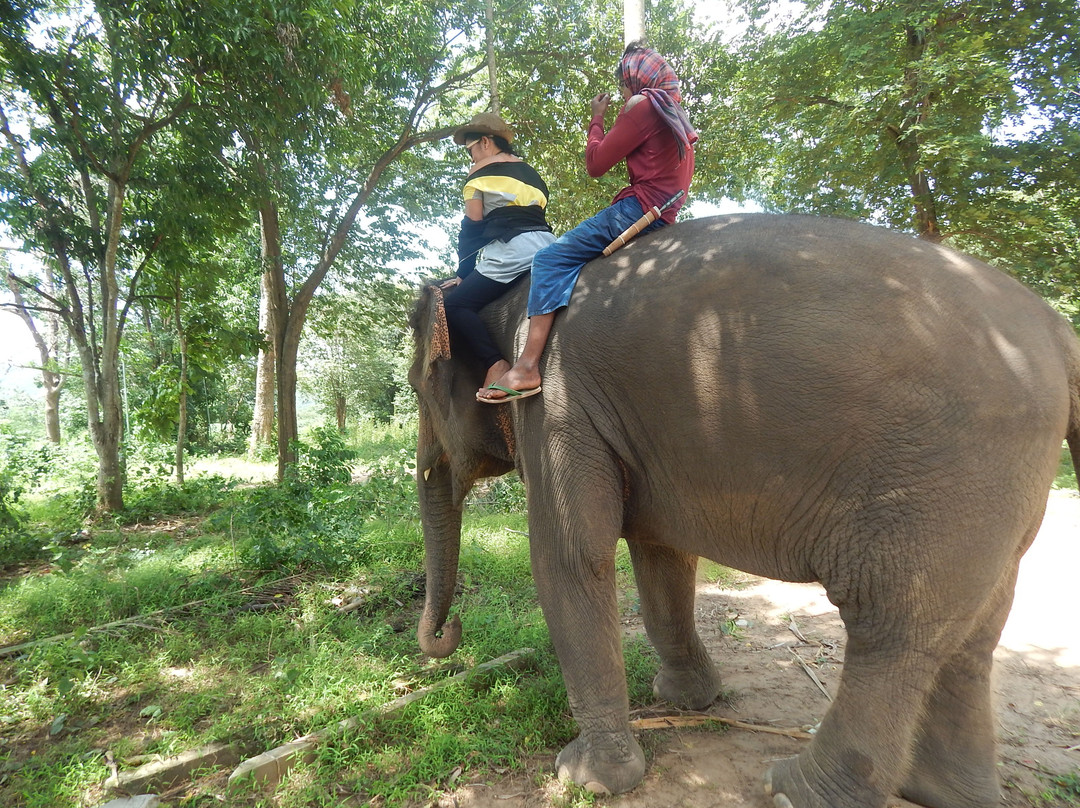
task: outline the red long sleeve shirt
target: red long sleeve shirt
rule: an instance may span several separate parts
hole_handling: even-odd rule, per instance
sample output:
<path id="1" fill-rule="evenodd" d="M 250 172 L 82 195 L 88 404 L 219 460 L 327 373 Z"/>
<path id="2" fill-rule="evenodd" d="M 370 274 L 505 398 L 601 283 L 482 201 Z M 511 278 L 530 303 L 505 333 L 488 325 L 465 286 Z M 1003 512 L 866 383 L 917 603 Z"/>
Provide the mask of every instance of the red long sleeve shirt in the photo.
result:
<path id="1" fill-rule="evenodd" d="M 637 198 L 645 211 L 664 203 L 681 189 L 688 194 L 694 168 L 693 146 L 688 147 L 685 158 L 680 161 L 678 146 L 674 135 L 647 98 L 635 95 L 621 110 L 610 130 L 605 135 L 603 114 L 594 116 L 589 125 L 587 138 L 586 167 L 591 177 L 600 177 L 622 160 L 626 161 L 631 184 L 614 196 L 613 202 L 632 196 Z M 684 197 L 663 213 L 662 219 L 669 224 L 674 222 L 678 211 L 688 197 Z"/>

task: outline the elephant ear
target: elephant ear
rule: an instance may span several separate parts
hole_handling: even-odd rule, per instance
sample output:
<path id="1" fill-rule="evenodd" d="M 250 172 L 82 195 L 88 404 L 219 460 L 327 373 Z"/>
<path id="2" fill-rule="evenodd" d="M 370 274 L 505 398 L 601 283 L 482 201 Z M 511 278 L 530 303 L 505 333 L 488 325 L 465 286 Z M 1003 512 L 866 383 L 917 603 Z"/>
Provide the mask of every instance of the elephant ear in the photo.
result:
<path id="1" fill-rule="evenodd" d="M 428 365 L 440 360 L 451 358 L 449 331 L 446 318 L 443 291 L 439 286 L 428 286 L 427 290 L 429 299 L 427 331 L 429 335 L 428 346 Z"/>
<path id="2" fill-rule="evenodd" d="M 421 412 L 428 410 L 427 417 L 421 417 L 420 443 L 426 452 L 434 456 L 422 458 L 422 462 L 431 464 L 442 451 L 442 442 L 437 435 L 438 428 L 431 416 L 437 414 L 443 420 L 448 417 L 450 406 L 450 370 L 447 360 L 451 358 L 449 333 L 446 318 L 442 291 L 437 285 L 424 286 L 410 319 L 415 345 L 414 359 L 409 376 L 421 404 Z"/>

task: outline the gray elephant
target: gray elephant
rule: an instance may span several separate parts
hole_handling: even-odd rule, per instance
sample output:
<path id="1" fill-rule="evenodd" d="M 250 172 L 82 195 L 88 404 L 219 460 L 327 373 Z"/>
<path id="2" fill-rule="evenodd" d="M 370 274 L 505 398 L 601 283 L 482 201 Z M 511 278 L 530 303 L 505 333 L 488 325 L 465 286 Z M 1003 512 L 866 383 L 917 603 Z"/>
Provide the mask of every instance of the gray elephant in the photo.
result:
<path id="1" fill-rule="evenodd" d="M 1011 605 L 1019 560 L 1037 533 L 1064 438 L 1080 460 L 1080 345 L 1067 322 L 1021 284 L 981 262 L 924 241 L 857 223 L 798 216 L 742 215 L 694 220 L 663 229 L 587 266 L 546 350 L 541 396 L 495 407 L 475 402 L 484 371 L 467 356 L 450 355 L 436 289 L 425 289 L 412 318 L 417 350 L 409 378 L 419 398 L 418 485 L 426 552 L 427 596 L 419 630 L 420 648 L 430 656 L 445 657 L 459 645 L 460 620 L 447 621 L 455 584 L 463 500 L 475 480 L 519 468 L 527 489 L 532 570 L 580 734 L 556 758 L 559 775 L 597 791 L 624 792 L 642 781 L 646 760 L 631 731 L 616 602 L 614 556 L 619 536 L 629 545 L 646 631 L 662 662 L 653 690 L 677 705 L 701 709 L 717 697 L 721 680 L 693 624 L 697 557 L 783 581 L 820 581 L 847 625 L 846 657 L 836 699 L 802 755 L 772 765 L 765 787 L 778 808 L 883 808 L 892 794 L 931 808 L 986 808 L 999 802 L 990 683 L 991 657 Z M 516 355 L 523 335 L 527 281 L 483 312 L 506 357 Z"/>

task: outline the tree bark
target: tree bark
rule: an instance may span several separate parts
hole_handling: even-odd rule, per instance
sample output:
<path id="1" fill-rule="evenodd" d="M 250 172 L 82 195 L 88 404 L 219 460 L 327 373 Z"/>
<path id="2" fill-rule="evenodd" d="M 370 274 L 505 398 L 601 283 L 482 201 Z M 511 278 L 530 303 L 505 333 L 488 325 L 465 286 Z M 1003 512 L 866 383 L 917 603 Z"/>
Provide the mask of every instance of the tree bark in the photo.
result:
<path id="1" fill-rule="evenodd" d="M 180 356 L 180 366 L 178 400 L 178 423 L 175 453 L 175 472 L 178 485 L 183 485 L 185 479 L 184 460 L 184 448 L 186 440 L 188 413 L 187 379 L 188 375 L 188 358 L 186 333 L 182 319 L 182 305 L 181 292 L 178 281 L 176 290 L 175 305 L 175 314 Z M 208 421 L 207 428 L 209 434 L 210 426 Z"/>
<path id="2" fill-rule="evenodd" d="M 494 38 L 494 0 L 486 0 L 486 19 L 485 36 L 487 53 L 490 93 L 490 110 L 497 115 L 501 113 L 501 104 L 498 91 Z"/>
<path id="3" fill-rule="evenodd" d="M 257 361 L 255 398 L 249 443 L 249 455 L 253 457 L 259 454 L 262 449 L 271 445 L 273 441 L 275 410 L 275 375 L 276 353 L 274 349 L 275 339 L 275 331 L 271 316 L 272 312 L 271 302 L 273 279 L 269 269 L 262 274 L 260 286 L 260 301 L 259 328 L 264 340 L 266 347 L 260 349 Z M 267 263 L 267 255 L 264 235 L 263 240 L 263 260 Z"/>
<path id="4" fill-rule="evenodd" d="M 15 311 L 27 326 L 30 331 L 39 355 L 41 363 L 40 369 L 45 397 L 45 424 L 47 440 L 56 445 L 61 444 L 61 430 L 59 417 L 61 392 L 66 378 L 57 369 L 59 346 L 59 326 L 57 314 L 50 312 L 46 312 L 48 335 L 48 339 L 40 333 L 25 301 L 18 281 L 12 273 L 7 278 L 7 284 L 13 295 L 15 302 Z"/>
<path id="5" fill-rule="evenodd" d="M 265 200 L 260 205 L 259 215 L 264 271 L 268 294 L 268 325 L 274 357 L 274 373 L 277 390 L 277 433 L 278 461 L 277 478 L 280 483 L 284 480 L 286 468 L 295 462 L 293 445 L 297 437 L 295 398 L 296 380 L 296 358 L 295 347 L 291 359 L 287 354 L 288 335 L 292 319 L 281 252 L 281 231 L 277 205 L 273 201 Z"/>
<path id="6" fill-rule="evenodd" d="M 340 394 L 335 394 L 335 410 L 337 426 L 339 432 L 344 433 L 346 428 L 346 414 L 347 416 L 346 398 Z"/>
<path id="7" fill-rule="evenodd" d="M 296 403 L 297 376 L 296 371 L 299 340 L 306 315 L 306 305 L 299 309 L 295 304 L 287 319 L 285 328 L 281 330 L 281 343 L 278 350 L 276 367 L 278 391 L 277 401 L 279 418 L 278 427 L 278 482 L 284 481 L 287 468 L 297 462 L 297 456 L 295 444 L 298 439 L 298 423 Z"/>
<path id="8" fill-rule="evenodd" d="M 47 380 L 50 374 L 44 369 L 42 373 L 45 389 L 45 407 L 44 411 L 46 435 L 48 442 L 58 446 L 61 442 L 60 408 L 61 392 L 61 385 L 50 387 Z"/>
<path id="9" fill-rule="evenodd" d="M 645 37 L 645 15 L 644 0 L 624 0 L 624 46 L 636 41 L 642 41 Z"/>
<path id="10" fill-rule="evenodd" d="M 942 241 L 943 236 L 939 228 L 935 196 L 928 177 L 922 166 L 922 144 L 919 132 L 921 126 L 928 118 L 938 98 L 924 90 L 919 66 L 926 53 L 929 32 L 910 27 L 906 30 L 908 66 L 904 77 L 905 93 L 900 106 L 902 117 L 901 125 L 889 128 L 907 174 L 914 210 L 914 223 L 918 237 L 937 243 Z"/>

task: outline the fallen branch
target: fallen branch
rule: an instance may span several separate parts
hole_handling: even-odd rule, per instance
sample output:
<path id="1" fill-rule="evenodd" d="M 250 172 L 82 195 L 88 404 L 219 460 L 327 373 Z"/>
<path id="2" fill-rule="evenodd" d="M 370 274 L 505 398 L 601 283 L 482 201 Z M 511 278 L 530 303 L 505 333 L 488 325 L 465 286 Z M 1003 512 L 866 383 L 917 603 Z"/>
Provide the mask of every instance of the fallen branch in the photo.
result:
<path id="1" fill-rule="evenodd" d="M 794 618 L 789 618 L 788 628 L 803 644 L 810 644 L 810 641 L 803 635 Z"/>
<path id="2" fill-rule="evenodd" d="M 817 676 L 803 659 L 793 649 L 789 649 L 791 654 L 801 666 L 805 672 L 830 702 L 832 701 L 832 697 Z"/>
<path id="3" fill-rule="evenodd" d="M 311 763 L 315 758 L 316 745 L 327 742 L 360 725 L 364 715 L 349 718 L 280 746 L 244 761 L 228 777 L 230 787 L 239 782 L 250 782 L 262 786 L 276 785 L 292 767 L 301 763 Z M 500 668 L 517 668 L 535 652 L 530 648 L 522 648 L 391 701 L 369 712 L 369 714 L 383 715 L 397 711 L 453 684 L 466 682 L 479 686 L 484 685 L 489 674 Z"/>
<path id="4" fill-rule="evenodd" d="M 644 731 L 662 729 L 696 727 L 711 723 L 717 723 L 739 729 L 770 734 L 780 735 L 793 738 L 808 740 L 814 738 L 811 734 L 801 730 L 774 727 L 766 725 L 745 722 L 723 717 L 702 715 L 676 715 L 637 719 L 630 722 L 631 728 Z"/>

